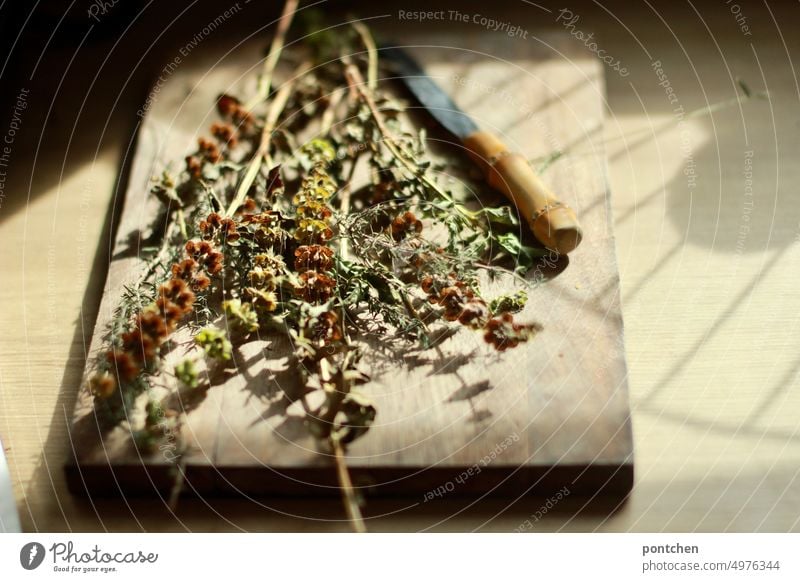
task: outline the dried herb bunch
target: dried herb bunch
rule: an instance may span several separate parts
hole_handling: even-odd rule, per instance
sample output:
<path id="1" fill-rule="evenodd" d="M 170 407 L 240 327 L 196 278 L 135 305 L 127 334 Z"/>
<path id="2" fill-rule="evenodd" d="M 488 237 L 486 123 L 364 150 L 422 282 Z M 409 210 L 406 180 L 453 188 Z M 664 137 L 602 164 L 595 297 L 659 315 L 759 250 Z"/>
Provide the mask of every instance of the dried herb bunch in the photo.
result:
<path id="1" fill-rule="evenodd" d="M 523 246 L 514 233 L 516 217 L 509 207 L 473 209 L 437 182 L 439 168 L 428 159 L 424 133 L 410 133 L 401 120 L 402 106 L 377 82 L 378 56 L 367 28 L 359 24 L 333 42 L 328 33 L 312 34 L 292 56 L 300 65 L 274 93 L 270 93 L 273 74 L 296 3 L 289 2 L 259 81 L 258 94 L 248 102 L 226 93 L 217 99 L 219 117 L 177 174 L 163 173 L 151 192 L 163 202 L 168 225 L 160 245 L 150 256 L 140 281 L 126 290 L 108 335 L 109 346 L 90 381 L 97 411 L 113 423 L 128 421 L 141 449 L 157 447 L 162 430 L 155 416 L 181 417 L 148 392 L 155 376 L 167 377 L 183 390 L 205 389 L 214 382 L 214 368 L 224 369 L 234 356 L 236 346 L 253 338 L 285 333 L 294 348 L 295 367 L 306 390 L 301 397 L 309 431 L 335 460 L 347 510 L 356 529 L 364 528 L 344 460 L 345 447 L 368 431 L 378 411 L 359 387 L 370 380 L 359 364 L 367 336 L 400 340 L 426 348 L 437 348 L 437 330 L 456 323 L 477 333 L 500 352 L 533 338 L 540 326 L 517 321 L 515 314 L 525 306 L 526 292 L 486 300 L 478 284 L 481 270 L 521 278 L 496 262 L 510 256 L 522 270 L 536 251 Z M 173 369 L 167 370 L 164 355 L 181 332 L 197 347 Z M 146 421 L 137 423 L 131 412 L 145 400 Z M 354 189 L 359 167 L 368 177 L 366 186 Z M 201 363 L 212 372 L 200 378 Z M 306 398 L 313 391 L 322 398 Z"/>

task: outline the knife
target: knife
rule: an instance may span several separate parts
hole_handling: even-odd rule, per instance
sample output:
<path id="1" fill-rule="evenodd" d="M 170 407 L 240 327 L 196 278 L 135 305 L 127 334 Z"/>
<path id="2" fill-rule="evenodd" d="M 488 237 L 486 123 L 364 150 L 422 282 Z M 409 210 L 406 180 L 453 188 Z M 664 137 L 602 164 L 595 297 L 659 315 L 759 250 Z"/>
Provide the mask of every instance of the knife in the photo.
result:
<path id="1" fill-rule="evenodd" d="M 0 440 L 0 533 L 17 533 L 21 532 L 21 526 L 15 503 L 10 474 L 2 442 Z"/>
<path id="2" fill-rule="evenodd" d="M 506 196 L 517 208 L 536 238 L 548 248 L 562 254 L 568 254 L 580 244 L 583 234 L 575 212 L 552 193 L 530 166 L 524 156 L 510 151 L 497 136 L 480 129 L 424 71 L 418 63 L 401 47 L 381 47 L 380 55 L 420 103 L 437 122 L 462 142 L 473 161 L 479 166 L 489 185 Z"/>

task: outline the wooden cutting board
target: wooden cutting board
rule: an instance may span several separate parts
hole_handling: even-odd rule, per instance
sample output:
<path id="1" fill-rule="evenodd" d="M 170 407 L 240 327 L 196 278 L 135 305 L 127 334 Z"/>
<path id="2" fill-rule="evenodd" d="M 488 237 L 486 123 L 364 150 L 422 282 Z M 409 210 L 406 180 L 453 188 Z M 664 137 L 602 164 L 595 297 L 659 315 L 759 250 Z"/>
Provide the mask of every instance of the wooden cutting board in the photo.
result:
<path id="1" fill-rule="evenodd" d="M 580 216 L 586 236 L 564 269 L 532 291 L 522 318 L 540 321 L 545 330 L 528 344 L 499 355 L 466 328 L 434 350 L 399 355 L 374 352 L 366 360 L 373 379 L 365 389 L 380 411 L 372 430 L 348 449 L 348 462 L 356 485 L 373 495 L 409 495 L 423 500 L 461 494 L 549 495 L 565 486 L 573 494 L 625 497 L 633 481 L 632 444 L 618 274 L 609 208 L 602 134 L 604 91 L 602 67 L 565 35 L 525 41 L 484 33 L 425 43 L 442 45 L 411 50 L 430 73 L 481 126 L 503 136 L 508 145 L 539 163 L 555 150 L 570 150 L 547 167 L 542 177 Z M 157 387 L 161 395 L 187 412 L 180 439 L 187 447 L 179 462 L 168 451 L 140 457 L 125 426 L 101 433 L 92 410 L 92 397 L 82 384 L 71 433 L 76 458 L 66 469 L 72 491 L 92 495 L 166 494 L 180 469 L 185 475 L 184 491 L 200 495 L 243 494 L 338 495 L 332 460 L 318 451 L 303 425 L 299 405 L 284 394 L 293 377 L 286 344 L 266 337 L 240 347 L 235 355 L 238 374 L 202 393 L 186 395 L 167 385 Z M 91 374 L 93 357 L 104 349 L 101 340 L 124 285 L 135 280 L 143 268 L 137 249 L 152 227 L 158 204 L 148 193 L 150 177 L 159 173 L 167 160 L 181 160 L 215 119 L 214 98 L 224 87 L 240 95 L 252 90 L 252 76 L 264 45 L 253 42 L 230 54 L 219 54 L 205 45 L 159 82 L 139 132 L 119 221 L 86 374 Z M 494 284 L 486 296 L 502 292 L 504 285 Z"/>

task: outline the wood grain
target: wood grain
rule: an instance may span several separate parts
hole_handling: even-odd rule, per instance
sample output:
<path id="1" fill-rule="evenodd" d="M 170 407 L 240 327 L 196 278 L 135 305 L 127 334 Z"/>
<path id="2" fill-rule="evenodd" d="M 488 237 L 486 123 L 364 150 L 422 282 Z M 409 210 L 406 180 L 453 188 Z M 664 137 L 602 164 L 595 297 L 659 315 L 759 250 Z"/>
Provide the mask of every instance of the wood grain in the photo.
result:
<path id="1" fill-rule="evenodd" d="M 425 496 L 443 486 L 451 494 L 547 494 L 565 486 L 575 493 L 625 497 L 632 484 L 632 447 L 618 275 L 608 207 L 604 150 L 595 147 L 589 154 L 562 156 L 548 166 L 542 178 L 580 215 L 585 241 L 569 258 L 559 260 L 560 272 L 533 290 L 523 316 L 540 322 L 545 329 L 533 342 L 499 356 L 476 335 L 463 329 L 435 350 L 397 353 L 375 349 L 366 358 L 373 379 L 366 389 L 380 412 L 371 432 L 348 449 L 348 461 L 355 483 L 371 494 Z M 186 476 L 184 491 L 205 494 L 338 494 L 331 459 L 319 451 L 304 427 L 299 403 L 292 401 L 293 378 L 287 345 L 280 339 L 265 337 L 243 344 L 235 353 L 236 372 L 210 389 L 187 396 L 166 381 L 154 387 L 154 393 L 187 411 L 181 437 L 188 447 L 179 464 Z M 528 45 L 492 42 L 492 58 L 475 36 L 461 49 L 431 47 L 415 49 L 415 56 L 478 124 L 500 135 L 512 149 L 539 161 L 602 130 L 603 75 L 597 62 L 532 58 Z M 161 87 L 158 97 L 142 123 L 90 355 L 102 350 L 101 338 L 124 285 L 136 279 L 142 268 L 137 249 L 158 209 L 148 194 L 148 180 L 170 159 L 179 160 L 213 119 L 213 99 L 223 87 L 246 92 L 240 78 L 257 62 L 260 46 L 250 45 L 210 68 L 207 62 L 179 70 Z M 127 425 L 106 433 L 99 430 L 84 382 L 76 409 L 72 434 L 76 459 L 66 467 L 71 490 L 85 494 L 168 494 L 178 469 L 175 460 L 159 451 L 143 459 L 131 443 Z M 510 282 L 490 283 L 488 297 L 511 289 Z M 185 351 L 179 338 L 166 361 L 176 362 Z"/>

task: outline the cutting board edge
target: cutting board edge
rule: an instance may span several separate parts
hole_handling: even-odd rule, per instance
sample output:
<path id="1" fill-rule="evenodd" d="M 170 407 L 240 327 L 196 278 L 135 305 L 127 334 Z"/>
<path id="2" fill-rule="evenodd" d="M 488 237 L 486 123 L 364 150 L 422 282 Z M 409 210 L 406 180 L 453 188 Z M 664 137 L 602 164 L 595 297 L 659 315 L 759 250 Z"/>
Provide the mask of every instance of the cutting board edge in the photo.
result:
<path id="1" fill-rule="evenodd" d="M 581 497 L 625 498 L 633 488 L 634 468 L 631 457 L 620 463 L 601 463 L 589 465 L 536 465 L 483 467 L 474 477 L 466 477 L 462 467 L 352 467 L 351 475 L 358 488 L 371 497 L 418 497 L 421 501 L 449 495 L 474 497 L 549 496 L 565 488 L 572 494 Z M 213 466 L 209 464 L 190 464 L 184 467 L 185 482 L 181 490 L 187 496 L 239 497 L 253 495 L 281 497 L 338 497 L 340 493 L 336 479 L 336 472 L 332 466 L 298 467 Z M 99 464 L 80 464 L 72 462 L 65 467 L 68 488 L 73 494 L 84 497 L 157 496 L 163 499 L 170 495 L 175 483 L 175 465 L 168 464 L 156 465 L 133 464 L 121 465 Z"/>

